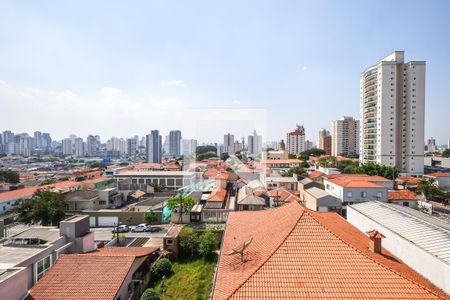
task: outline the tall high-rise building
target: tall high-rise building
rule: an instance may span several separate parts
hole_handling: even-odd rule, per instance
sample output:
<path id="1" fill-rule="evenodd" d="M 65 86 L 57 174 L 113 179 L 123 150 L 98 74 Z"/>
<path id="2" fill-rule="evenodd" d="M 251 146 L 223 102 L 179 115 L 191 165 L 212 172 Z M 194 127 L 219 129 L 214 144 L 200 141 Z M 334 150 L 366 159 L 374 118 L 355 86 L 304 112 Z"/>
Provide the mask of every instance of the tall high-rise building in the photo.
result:
<path id="1" fill-rule="evenodd" d="M 284 141 L 282 138 L 278 144 L 277 150 L 280 150 L 284 151 L 286 150 L 286 146 Z"/>
<path id="2" fill-rule="evenodd" d="M 248 145 L 247 143 L 248 153 L 250 154 L 259 155 L 262 151 L 262 136 L 257 134 L 256 130 L 254 130 L 253 135 L 249 135 L 248 138 Z"/>
<path id="3" fill-rule="evenodd" d="M 296 129 L 294 131 L 287 133 L 287 148 L 288 154 L 292 154 L 297 155 L 305 151 L 306 151 L 305 129 L 304 129 L 303 125 L 296 125 Z"/>
<path id="4" fill-rule="evenodd" d="M 228 154 L 231 155 L 235 153 L 234 146 L 234 135 L 229 133 L 224 135 L 223 152 Z"/>
<path id="5" fill-rule="evenodd" d="M 361 118 L 360 135 L 360 162 L 364 163 L 371 162 L 389 166 L 397 166 L 402 173 L 415 174 L 424 174 L 424 118 L 425 96 L 425 61 L 416 61 L 404 62 L 404 51 L 395 51 L 374 65 L 365 70 L 360 76 L 360 114 Z"/>
<path id="6" fill-rule="evenodd" d="M 86 141 L 86 154 L 89 156 L 96 156 L 98 151 L 97 144 L 98 144 L 97 141 L 96 137 L 93 135 L 88 135 Z"/>
<path id="7" fill-rule="evenodd" d="M 319 137 L 318 144 L 318 148 L 324 150 L 326 155 L 331 155 L 331 153 L 332 139 L 329 131 L 323 128 L 322 127 L 319 131 Z"/>
<path id="8" fill-rule="evenodd" d="M 158 130 L 154 130 L 150 132 L 152 133 L 146 136 L 146 152 L 147 162 L 152 163 L 161 163 L 162 155 L 162 138 Z"/>
<path id="9" fill-rule="evenodd" d="M 62 140 L 62 154 L 65 155 L 72 155 L 72 139 L 70 138 L 66 138 Z"/>
<path id="10" fill-rule="evenodd" d="M 437 149 L 436 142 L 434 138 L 432 137 L 427 141 L 426 150 L 429 152 L 435 152 Z"/>
<path id="11" fill-rule="evenodd" d="M 128 156 L 132 156 L 136 154 L 137 148 L 137 139 L 135 138 L 128 138 L 127 141 L 127 149 L 126 153 Z"/>
<path id="12" fill-rule="evenodd" d="M 42 132 L 38 131 L 35 131 L 34 134 L 33 148 L 36 149 L 42 149 Z"/>
<path id="13" fill-rule="evenodd" d="M 86 143 L 84 142 L 82 138 L 76 138 L 75 141 L 75 156 L 78 157 L 84 157 L 85 155 L 85 148 Z"/>
<path id="14" fill-rule="evenodd" d="M 13 142 L 14 138 L 14 133 L 8 130 L 7 131 L 3 131 L 3 144 L 7 144 L 11 142 Z"/>
<path id="15" fill-rule="evenodd" d="M 181 138 L 182 140 L 181 131 L 179 130 L 173 130 L 169 132 L 169 152 L 170 156 L 179 156 L 181 153 Z"/>
<path id="16" fill-rule="evenodd" d="M 43 133 L 42 136 L 42 148 L 44 153 L 48 153 L 52 152 L 52 141 L 51 137 L 49 133 Z"/>
<path id="17" fill-rule="evenodd" d="M 359 154 L 359 150 L 360 122 L 352 117 L 345 116 L 340 119 L 333 121 L 331 125 L 331 156 L 348 155 L 355 155 Z"/>
<path id="18" fill-rule="evenodd" d="M 181 150 L 183 155 L 186 156 L 190 156 L 195 154 L 196 152 L 197 144 L 197 140 L 193 139 L 182 139 L 181 143 L 182 145 Z"/>

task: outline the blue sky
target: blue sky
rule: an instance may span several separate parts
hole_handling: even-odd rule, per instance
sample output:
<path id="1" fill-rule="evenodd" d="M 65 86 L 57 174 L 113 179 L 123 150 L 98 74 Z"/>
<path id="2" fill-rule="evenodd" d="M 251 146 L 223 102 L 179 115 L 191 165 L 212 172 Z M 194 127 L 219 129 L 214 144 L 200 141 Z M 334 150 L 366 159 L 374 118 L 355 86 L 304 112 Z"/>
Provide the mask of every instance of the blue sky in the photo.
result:
<path id="1" fill-rule="evenodd" d="M 37 130 L 49 131 L 58 139 L 73 133 L 83 136 L 95 132 L 103 137 L 142 135 L 157 127 L 165 134 L 169 129 L 182 127 L 183 109 L 196 108 L 262 108 L 267 110 L 267 140 L 279 140 L 299 122 L 305 125 L 308 139 L 316 141 L 319 127 L 329 128 L 332 120 L 348 115 L 359 117 L 359 73 L 394 50 L 406 50 L 406 60 L 427 60 L 426 99 L 426 137 L 434 136 L 439 143 L 445 143 L 450 136 L 450 111 L 448 87 L 450 78 L 450 1 L 324 1 L 33 1 L 0 1 L 0 111 L 0 130 L 9 128 L 17 132 Z M 203 140 L 219 140 L 228 127 L 225 121 L 224 126 L 205 131 Z M 248 134 L 254 128 L 243 128 L 236 136 Z"/>

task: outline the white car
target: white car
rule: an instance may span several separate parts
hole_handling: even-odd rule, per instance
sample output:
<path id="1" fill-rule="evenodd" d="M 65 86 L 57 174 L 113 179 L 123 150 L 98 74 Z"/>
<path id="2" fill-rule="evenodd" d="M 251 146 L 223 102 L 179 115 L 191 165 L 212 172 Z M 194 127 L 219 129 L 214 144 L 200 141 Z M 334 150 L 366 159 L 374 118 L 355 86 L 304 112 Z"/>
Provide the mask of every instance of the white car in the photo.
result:
<path id="1" fill-rule="evenodd" d="M 143 232 L 147 231 L 149 226 L 148 225 L 143 223 L 144 224 L 140 224 L 136 226 L 134 226 L 131 228 L 131 232 Z"/>

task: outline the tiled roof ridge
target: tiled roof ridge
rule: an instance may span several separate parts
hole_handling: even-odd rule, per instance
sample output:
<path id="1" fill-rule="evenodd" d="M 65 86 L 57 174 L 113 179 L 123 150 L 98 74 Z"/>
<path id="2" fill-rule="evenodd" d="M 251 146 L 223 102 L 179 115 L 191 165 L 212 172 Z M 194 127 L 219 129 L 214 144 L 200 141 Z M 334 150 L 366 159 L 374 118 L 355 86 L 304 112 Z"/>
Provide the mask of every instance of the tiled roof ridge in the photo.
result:
<path id="1" fill-rule="evenodd" d="M 360 254 L 374 262 L 385 269 L 405 279 L 410 282 L 427 291 L 431 293 L 440 299 L 445 299 L 433 291 L 422 285 L 421 284 L 406 277 L 402 274 L 383 264 L 379 262 L 373 258 L 367 255 L 358 249 L 358 248 L 347 242 L 328 228 L 328 227 L 324 225 L 316 218 L 315 218 L 313 214 L 309 213 L 305 210 L 302 214 L 302 217 L 305 212 L 312 218 L 321 226 L 325 229 L 344 243 Z"/>
<path id="2" fill-rule="evenodd" d="M 270 255 L 268 255 L 266 259 L 261 262 L 259 266 L 255 269 L 253 273 L 251 274 L 236 287 L 229 296 L 228 296 L 224 299 L 230 299 L 245 283 L 249 281 L 249 279 L 253 277 L 265 264 L 278 250 L 285 242 L 290 235 L 295 229 L 302 218 L 306 210 L 306 208 L 300 207 L 303 209 L 300 215 L 292 227 L 288 232 L 281 242 L 274 250 Z M 301 204 L 296 204 L 299 205 Z"/>

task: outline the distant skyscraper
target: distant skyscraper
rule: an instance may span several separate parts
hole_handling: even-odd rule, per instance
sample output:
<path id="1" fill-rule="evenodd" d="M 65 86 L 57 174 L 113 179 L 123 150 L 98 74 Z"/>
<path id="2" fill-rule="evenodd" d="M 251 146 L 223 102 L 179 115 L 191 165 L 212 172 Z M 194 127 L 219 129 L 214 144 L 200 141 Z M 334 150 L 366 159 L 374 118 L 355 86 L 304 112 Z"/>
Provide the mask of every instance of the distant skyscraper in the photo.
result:
<path id="1" fill-rule="evenodd" d="M 43 133 L 42 136 L 42 148 L 44 152 L 44 153 L 48 153 L 52 152 L 52 141 L 51 137 L 49 133 Z"/>
<path id="2" fill-rule="evenodd" d="M 66 138 L 62 140 L 62 154 L 65 155 L 72 155 L 72 139 L 70 138 Z"/>
<path id="3" fill-rule="evenodd" d="M 425 61 L 411 61 L 404 64 L 404 51 L 395 51 L 374 65 L 365 70 L 360 76 L 360 118 L 361 122 L 360 131 L 360 163 L 373 162 L 389 166 L 397 166 L 402 173 L 417 174 L 424 174 L 424 118 L 425 96 Z"/>
<path id="4" fill-rule="evenodd" d="M 253 135 L 249 135 L 248 138 L 248 143 L 247 145 L 248 151 L 250 154 L 259 155 L 262 151 L 262 136 L 258 135 L 257 134 L 256 130 L 254 130 Z"/>
<path id="5" fill-rule="evenodd" d="M 33 150 L 37 148 L 38 149 L 42 149 L 42 133 L 39 131 L 35 131 L 34 134 Z"/>
<path id="6" fill-rule="evenodd" d="M 278 146 L 277 150 L 281 150 L 285 151 L 286 150 L 286 146 L 284 141 L 282 138 L 278 144 Z"/>
<path id="7" fill-rule="evenodd" d="M 319 131 L 319 137 L 318 144 L 318 148 L 324 150 L 326 155 L 331 155 L 331 147 L 332 139 L 329 131 L 323 128 L 322 127 Z"/>
<path id="8" fill-rule="evenodd" d="M 223 152 L 226 153 L 230 154 L 230 155 L 235 153 L 234 148 L 234 135 L 229 133 L 224 135 Z"/>
<path id="9" fill-rule="evenodd" d="M 88 156 L 96 156 L 97 154 L 97 143 L 98 145 L 97 138 L 93 135 L 88 135 L 87 139 L 86 140 L 86 152 Z"/>
<path id="10" fill-rule="evenodd" d="M 132 156 L 136 154 L 137 146 L 137 142 L 136 138 L 128 138 L 127 141 L 127 149 L 126 153 L 128 156 Z"/>
<path id="11" fill-rule="evenodd" d="M 197 140 L 193 139 L 182 139 L 181 143 L 182 145 L 181 150 L 183 155 L 186 156 L 190 156 L 195 154 L 196 152 L 197 144 Z"/>
<path id="12" fill-rule="evenodd" d="M 331 150 L 331 155 L 336 156 L 342 155 L 346 155 L 359 154 L 359 150 L 360 122 L 352 117 L 345 117 L 338 120 L 332 122 L 331 129 L 331 143 L 332 141 Z"/>
<path id="13" fill-rule="evenodd" d="M 169 154 L 172 156 L 179 156 L 181 153 L 181 141 L 182 137 L 181 135 L 181 131 L 177 130 L 174 130 L 169 132 Z"/>
<path id="14" fill-rule="evenodd" d="M 161 163 L 162 155 L 162 138 L 158 130 L 154 130 L 150 132 L 152 133 L 146 136 L 146 140 L 147 162 L 152 163 Z"/>
<path id="15" fill-rule="evenodd" d="M 75 156 L 78 157 L 84 157 L 85 155 L 85 144 L 82 138 L 76 138 L 75 141 Z M 64 144 L 63 145 L 64 147 Z"/>
<path id="16" fill-rule="evenodd" d="M 306 151 L 305 128 L 301 125 L 297 125 L 296 129 L 294 131 L 287 133 L 287 148 L 288 154 L 292 154 L 297 155 L 305 151 Z"/>
<path id="17" fill-rule="evenodd" d="M 429 140 L 428 138 L 426 150 L 430 152 L 435 152 L 437 151 L 436 142 L 434 138 L 432 136 Z"/>
<path id="18" fill-rule="evenodd" d="M 3 144 L 7 144 L 11 142 L 13 142 L 14 137 L 14 133 L 12 133 L 12 132 L 8 130 L 3 132 Z"/>

